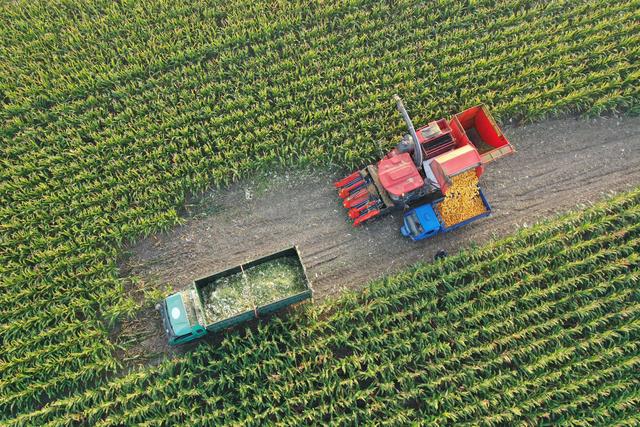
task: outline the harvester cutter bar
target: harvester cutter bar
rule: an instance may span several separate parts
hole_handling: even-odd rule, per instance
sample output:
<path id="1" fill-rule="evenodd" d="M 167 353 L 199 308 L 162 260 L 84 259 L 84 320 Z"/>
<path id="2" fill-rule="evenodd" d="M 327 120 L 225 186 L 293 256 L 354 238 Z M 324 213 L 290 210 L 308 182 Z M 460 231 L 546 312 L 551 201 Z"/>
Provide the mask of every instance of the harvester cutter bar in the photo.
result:
<path id="1" fill-rule="evenodd" d="M 339 190 L 339 196 L 344 199 L 351 196 L 353 192 L 368 184 L 368 180 L 361 176 L 349 182 L 347 186 L 343 187 Z"/>
<path id="2" fill-rule="evenodd" d="M 346 208 L 351 208 L 363 202 L 365 202 L 369 199 L 371 195 L 367 187 L 362 187 L 355 193 L 351 195 L 343 200 L 343 206 Z"/>
<path id="3" fill-rule="evenodd" d="M 353 226 L 357 226 L 368 220 L 388 210 L 395 204 L 390 199 L 381 185 L 377 176 L 377 169 L 373 164 L 363 169 L 355 172 L 334 184 L 339 191 L 339 195 L 343 200 L 343 206 L 348 209 L 348 216 L 354 220 Z"/>
<path id="4" fill-rule="evenodd" d="M 359 178 L 361 178 L 361 174 L 360 171 L 356 171 L 348 176 L 334 183 L 334 184 L 336 188 L 340 188 L 345 187 L 349 185 L 354 181 Z"/>
<path id="5" fill-rule="evenodd" d="M 353 225 L 358 226 L 365 221 L 366 221 L 380 214 L 382 212 L 378 209 L 372 209 L 374 210 L 370 210 L 366 213 L 356 218 Z"/>
<path id="6" fill-rule="evenodd" d="M 349 210 L 348 214 L 350 218 L 355 219 L 363 215 L 372 210 L 376 209 L 380 210 L 383 206 L 379 200 L 371 200 L 359 206 L 353 208 Z"/>

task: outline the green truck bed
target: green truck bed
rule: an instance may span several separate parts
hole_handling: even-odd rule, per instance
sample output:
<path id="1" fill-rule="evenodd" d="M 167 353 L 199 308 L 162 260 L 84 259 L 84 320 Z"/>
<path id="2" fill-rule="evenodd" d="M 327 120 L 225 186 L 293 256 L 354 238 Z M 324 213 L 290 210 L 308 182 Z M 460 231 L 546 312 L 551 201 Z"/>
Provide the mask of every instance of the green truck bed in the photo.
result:
<path id="1" fill-rule="evenodd" d="M 189 288 L 168 297 L 159 306 L 170 344 L 180 344 L 194 340 L 210 332 L 216 332 L 274 312 L 291 305 L 311 298 L 312 293 L 304 266 L 297 248 L 292 247 L 195 280 Z"/>

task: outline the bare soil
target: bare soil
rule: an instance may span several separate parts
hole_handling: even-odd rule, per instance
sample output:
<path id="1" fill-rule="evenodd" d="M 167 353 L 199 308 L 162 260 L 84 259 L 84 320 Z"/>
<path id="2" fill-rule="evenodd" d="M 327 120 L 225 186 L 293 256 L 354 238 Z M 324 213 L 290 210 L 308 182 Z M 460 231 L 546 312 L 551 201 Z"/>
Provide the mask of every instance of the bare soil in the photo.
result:
<path id="1" fill-rule="evenodd" d="M 185 207 L 186 223 L 171 232 L 146 238 L 130 248 L 130 257 L 122 262 L 122 275 L 139 275 L 144 283 L 179 289 L 197 278 L 293 245 L 299 246 L 317 301 L 336 296 L 346 289 L 360 289 L 370 281 L 420 261 L 430 260 L 440 248 L 452 253 L 475 244 L 479 245 L 560 212 L 589 205 L 608 196 L 640 185 L 640 118 L 610 118 L 590 120 L 565 119 L 517 127 L 506 126 L 503 130 L 517 150 L 515 154 L 489 164 L 479 182 L 493 209 L 492 215 L 453 232 L 415 243 L 400 235 L 402 212 L 378 219 L 359 228 L 353 228 L 332 183 L 351 171 L 329 171 L 325 169 L 276 174 L 236 184 L 225 190 L 214 191 Z M 145 316 L 151 316 L 158 326 L 158 336 L 151 335 L 144 346 L 159 351 L 165 341 L 158 316 L 147 310 Z"/>

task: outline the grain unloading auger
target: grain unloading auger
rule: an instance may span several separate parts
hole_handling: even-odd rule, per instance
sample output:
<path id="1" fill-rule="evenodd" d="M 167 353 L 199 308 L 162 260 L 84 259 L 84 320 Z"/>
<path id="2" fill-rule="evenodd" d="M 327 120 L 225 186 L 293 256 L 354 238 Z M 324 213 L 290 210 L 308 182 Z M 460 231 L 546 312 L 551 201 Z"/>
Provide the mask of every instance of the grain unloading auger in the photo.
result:
<path id="1" fill-rule="evenodd" d="M 442 217 L 439 206 L 452 184 L 453 178 L 474 169 L 477 179 L 483 174 L 485 164 L 514 152 L 513 148 L 493 119 L 484 105 L 475 106 L 453 116 L 450 120 L 440 119 L 416 130 L 399 96 L 394 94 L 394 100 L 410 132 L 386 155 L 378 162 L 355 172 L 335 183 L 350 218 L 355 226 L 396 209 L 405 209 L 402 233 L 416 241 L 459 227 L 489 214 L 491 209 L 482 192 L 478 188 L 478 196 L 484 205 L 484 212 L 455 224 L 448 224 Z"/>

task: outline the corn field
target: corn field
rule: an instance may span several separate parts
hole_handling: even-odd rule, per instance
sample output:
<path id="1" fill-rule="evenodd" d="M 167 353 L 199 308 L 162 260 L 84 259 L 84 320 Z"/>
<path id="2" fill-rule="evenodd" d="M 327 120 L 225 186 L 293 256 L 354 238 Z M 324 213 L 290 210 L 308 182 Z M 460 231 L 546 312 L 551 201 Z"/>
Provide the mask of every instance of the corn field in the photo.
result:
<path id="1" fill-rule="evenodd" d="M 523 418 L 559 421 L 618 419 L 632 424 L 638 404 L 637 299 L 637 192 L 586 214 L 429 267 L 424 266 L 373 285 L 368 292 L 280 323 L 276 321 L 247 336 L 231 335 L 220 348 L 204 348 L 155 368 L 114 377 L 122 368 L 108 335 L 116 321 L 137 310 L 118 275 L 117 261 L 126 242 L 175 226 L 186 196 L 263 170 L 309 164 L 359 167 L 378 156 L 378 144 L 389 149 L 404 129 L 390 101 L 392 93 L 402 94 L 417 125 L 484 101 L 501 120 L 529 121 L 577 113 L 595 116 L 604 112 L 639 113 L 640 1 L 487 0 L 299 2 L 279 1 L 175 2 L 165 1 L 5 1 L 0 11 L 0 424 L 127 424 L 145 419 L 150 424 L 206 423 L 259 424 L 266 419 L 294 423 L 315 418 L 347 423 L 386 417 L 390 425 L 417 418 L 440 424 L 482 420 L 493 425 Z"/>
<path id="2" fill-rule="evenodd" d="M 103 426 L 129 425 L 142 422 L 146 425 L 298 425 L 315 422 L 348 425 L 363 423 L 398 425 L 420 422 L 429 425 L 473 424 L 504 425 L 534 421 L 565 425 L 631 424 L 639 423 L 640 381 L 640 189 L 581 213 L 532 227 L 511 238 L 428 265 L 420 265 L 401 274 L 375 282 L 366 290 L 325 306 L 310 306 L 287 319 L 278 319 L 227 336 L 218 347 L 204 344 L 192 353 L 149 369 L 137 371 L 99 387 L 69 396 L 11 420 L 7 425 L 69 425 L 78 422 Z"/>

